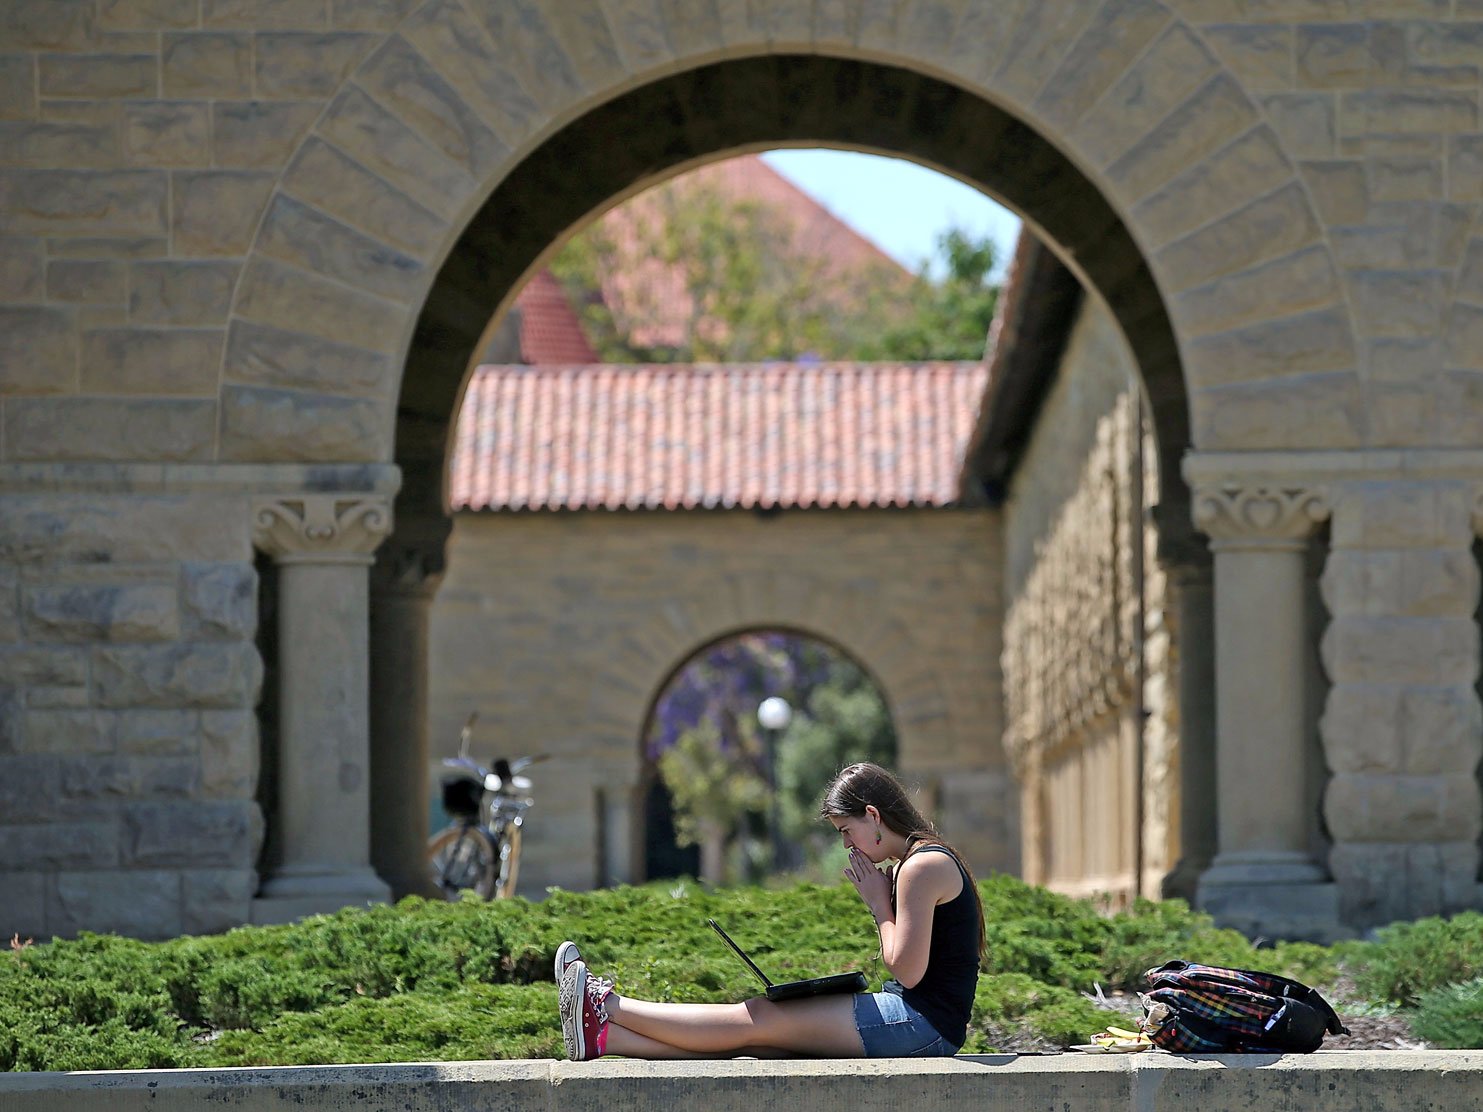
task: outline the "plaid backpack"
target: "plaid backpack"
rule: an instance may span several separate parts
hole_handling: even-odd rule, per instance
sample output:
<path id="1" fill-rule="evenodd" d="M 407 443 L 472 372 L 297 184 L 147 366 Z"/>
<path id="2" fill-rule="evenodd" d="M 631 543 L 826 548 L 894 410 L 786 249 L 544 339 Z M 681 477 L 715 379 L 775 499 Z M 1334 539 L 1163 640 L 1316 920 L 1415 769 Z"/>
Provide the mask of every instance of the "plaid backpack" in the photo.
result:
<path id="1" fill-rule="evenodd" d="M 1320 1048 L 1325 1034 L 1349 1034 L 1332 1008 L 1316 990 L 1295 981 L 1268 973 L 1211 967 L 1174 959 L 1143 974 L 1152 990 L 1140 995 L 1146 1012 L 1142 1027 L 1158 1048 L 1181 1053 L 1310 1052 Z"/>

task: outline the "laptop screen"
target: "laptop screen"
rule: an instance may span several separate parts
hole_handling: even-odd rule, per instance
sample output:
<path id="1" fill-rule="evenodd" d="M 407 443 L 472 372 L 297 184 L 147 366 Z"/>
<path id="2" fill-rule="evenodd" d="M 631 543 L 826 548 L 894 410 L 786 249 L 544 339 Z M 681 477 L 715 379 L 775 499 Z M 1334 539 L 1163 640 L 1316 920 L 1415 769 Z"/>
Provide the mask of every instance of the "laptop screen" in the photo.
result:
<path id="1" fill-rule="evenodd" d="M 771 988 L 773 984 L 770 980 L 751 959 L 730 937 L 714 919 L 708 919 L 707 922 L 745 963 L 766 987 Z"/>

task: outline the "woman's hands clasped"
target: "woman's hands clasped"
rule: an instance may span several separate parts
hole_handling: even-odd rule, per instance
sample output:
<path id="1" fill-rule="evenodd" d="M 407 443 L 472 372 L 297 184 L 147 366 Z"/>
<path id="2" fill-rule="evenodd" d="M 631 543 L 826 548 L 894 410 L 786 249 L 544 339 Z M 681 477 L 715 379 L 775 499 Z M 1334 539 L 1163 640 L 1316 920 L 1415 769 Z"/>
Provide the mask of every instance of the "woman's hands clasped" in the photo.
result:
<path id="1" fill-rule="evenodd" d="M 892 881 L 892 865 L 887 865 L 882 869 L 878 868 L 857 848 L 851 847 L 849 855 L 849 862 L 843 873 L 850 880 L 878 923 L 889 914 L 891 905 Z"/>

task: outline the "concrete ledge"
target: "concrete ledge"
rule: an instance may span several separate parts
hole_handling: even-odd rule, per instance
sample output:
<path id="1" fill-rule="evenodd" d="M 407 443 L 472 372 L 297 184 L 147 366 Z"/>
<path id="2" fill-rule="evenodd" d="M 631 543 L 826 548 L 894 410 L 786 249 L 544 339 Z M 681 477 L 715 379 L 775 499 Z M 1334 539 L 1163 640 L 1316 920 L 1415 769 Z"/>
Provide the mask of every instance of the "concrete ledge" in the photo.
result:
<path id="1" fill-rule="evenodd" d="M 1263 1108 L 1329 1112 L 1405 1112 L 1478 1108 L 1483 1101 L 1483 1051 L 1366 1052 L 1332 1051 L 1309 1055 L 1180 1057 L 1152 1051 L 1129 1055 L 965 1056 L 946 1060 L 637 1062 L 617 1059 L 578 1064 L 545 1060 L 276 1068 L 0 1074 L 0 1112 L 166 1112 L 220 1105 L 248 1112 L 292 1107 L 363 1112 L 446 1112 L 463 1109 L 505 1112 L 573 1112 L 617 1108 L 705 1109 L 709 1112 L 752 1112 L 767 1107 L 854 1112 L 899 1112 L 903 1108 L 985 1112 L 1240 1112 Z"/>

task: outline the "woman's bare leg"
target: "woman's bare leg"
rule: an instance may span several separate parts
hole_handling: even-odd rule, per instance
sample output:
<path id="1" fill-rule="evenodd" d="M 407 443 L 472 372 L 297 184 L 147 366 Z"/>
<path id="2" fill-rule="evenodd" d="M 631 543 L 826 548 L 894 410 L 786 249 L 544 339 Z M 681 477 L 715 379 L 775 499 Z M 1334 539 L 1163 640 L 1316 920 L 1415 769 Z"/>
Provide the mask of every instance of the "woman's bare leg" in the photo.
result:
<path id="1" fill-rule="evenodd" d="M 777 1003 L 758 997 L 739 1004 L 671 1004 L 635 1000 L 612 993 L 604 1001 L 610 1023 L 675 1048 L 715 1056 L 756 1048 L 771 1048 L 796 1054 L 825 1057 L 864 1057 L 864 1049 L 854 1022 L 853 999 L 847 994 L 824 996 Z M 611 1042 L 616 1033 L 610 1026 L 608 1049 L 614 1053 L 625 1053 Z"/>
<path id="2" fill-rule="evenodd" d="M 605 1053 L 636 1059 L 703 1059 L 714 1060 L 720 1057 L 750 1056 L 760 1058 L 787 1058 L 798 1056 L 776 1048 L 762 1047 L 749 1048 L 729 1054 L 704 1053 L 681 1049 L 610 1022 L 607 1031 Z"/>

